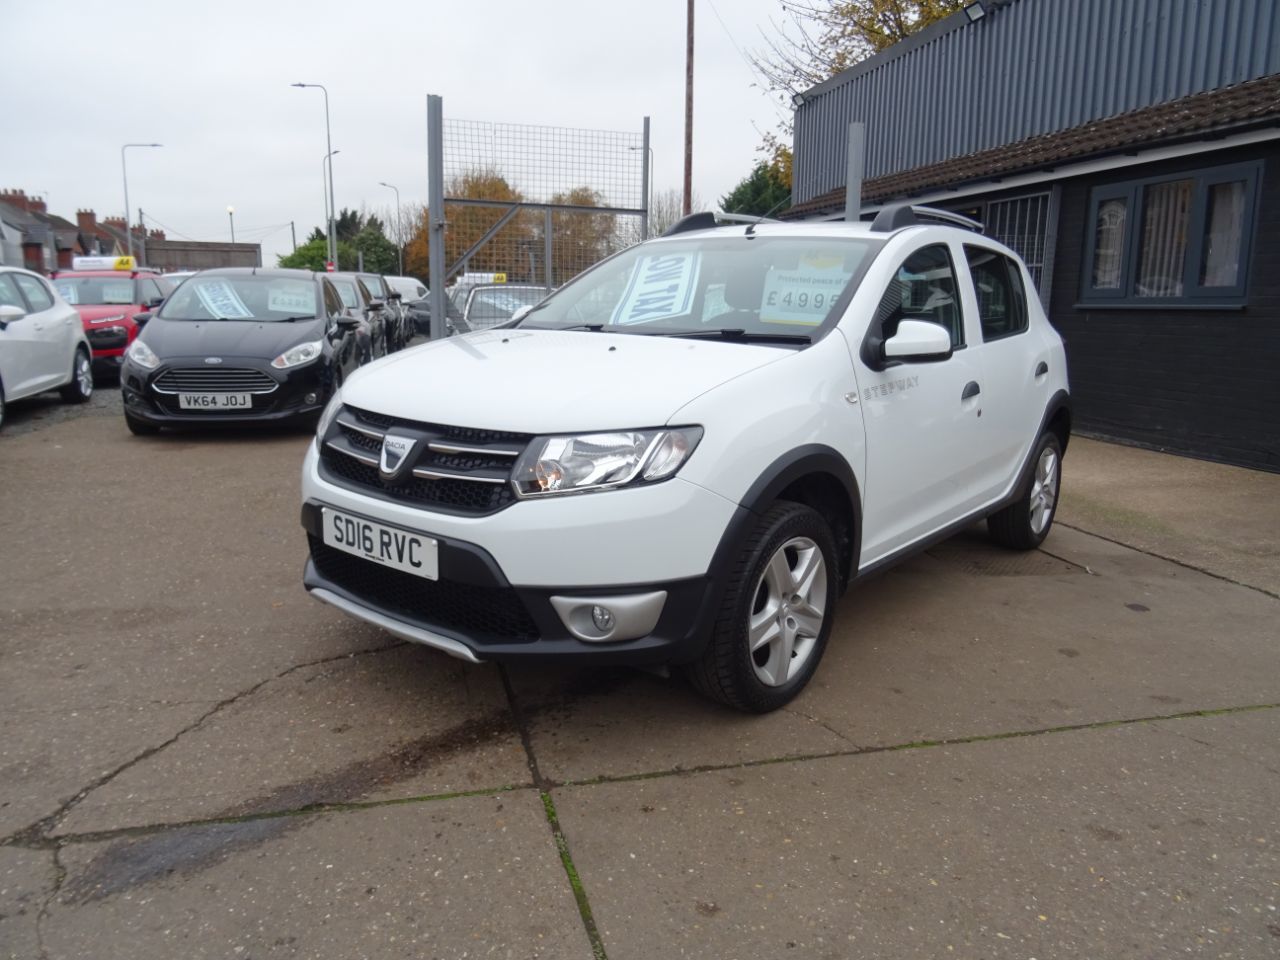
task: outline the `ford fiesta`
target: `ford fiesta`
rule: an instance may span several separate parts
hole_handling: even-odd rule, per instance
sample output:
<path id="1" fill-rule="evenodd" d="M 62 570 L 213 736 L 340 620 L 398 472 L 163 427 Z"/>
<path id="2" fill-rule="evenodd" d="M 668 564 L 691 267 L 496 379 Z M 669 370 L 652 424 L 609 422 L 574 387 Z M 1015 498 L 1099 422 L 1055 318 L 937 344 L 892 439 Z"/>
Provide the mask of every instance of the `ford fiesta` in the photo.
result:
<path id="1" fill-rule="evenodd" d="M 359 320 L 348 316 L 339 293 L 324 275 L 300 270 L 240 268 L 203 271 L 184 282 L 157 313 L 137 316 L 145 329 L 128 349 L 121 375 L 126 424 L 134 434 L 151 434 L 166 426 L 262 422 L 274 424 L 312 420 L 361 359 L 355 338 Z"/>

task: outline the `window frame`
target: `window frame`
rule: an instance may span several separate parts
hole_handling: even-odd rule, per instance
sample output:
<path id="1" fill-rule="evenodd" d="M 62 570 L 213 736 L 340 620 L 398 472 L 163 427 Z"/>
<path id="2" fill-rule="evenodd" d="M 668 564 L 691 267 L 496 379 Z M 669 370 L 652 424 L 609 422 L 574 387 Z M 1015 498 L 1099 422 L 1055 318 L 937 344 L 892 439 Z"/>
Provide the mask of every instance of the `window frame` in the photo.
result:
<path id="1" fill-rule="evenodd" d="M 1029 332 L 1031 324 L 1029 300 L 1027 292 L 1029 285 L 1024 263 L 1004 251 L 980 244 L 966 242 L 962 244 L 965 264 L 974 298 L 979 335 L 983 344 L 994 343 Z M 978 293 L 977 280 L 969 254 L 970 250 L 982 251 L 1000 258 L 1005 270 L 1012 305 L 1020 310 L 1020 327 L 1000 334 L 988 336 L 983 320 L 981 299 Z"/>
<path id="2" fill-rule="evenodd" d="M 22 300 L 26 302 L 29 314 L 36 314 L 51 310 L 56 306 L 57 301 L 49 287 L 40 277 L 22 273 L 15 272 L 10 274 Z M 30 294 L 23 284 L 24 280 L 34 284 L 43 294 L 47 302 L 43 307 L 34 303 Z"/>
<path id="3" fill-rule="evenodd" d="M 1193 169 L 1095 186 L 1090 190 L 1080 289 L 1081 307 L 1108 306 L 1112 307 L 1155 308 L 1243 304 L 1247 298 L 1249 271 L 1255 234 L 1263 165 L 1260 160 L 1241 163 Z M 1136 292 L 1136 273 L 1141 260 L 1141 242 L 1147 193 L 1151 187 L 1184 180 L 1193 182 L 1182 276 L 1183 294 L 1170 297 L 1139 296 Z M 1213 186 L 1243 181 L 1245 192 L 1236 283 L 1230 286 L 1204 286 L 1199 281 L 1207 237 L 1209 199 Z M 1102 204 L 1115 199 L 1125 199 L 1126 207 L 1119 286 L 1099 288 L 1092 285 L 1097 247 L 1097 219 Z"/>

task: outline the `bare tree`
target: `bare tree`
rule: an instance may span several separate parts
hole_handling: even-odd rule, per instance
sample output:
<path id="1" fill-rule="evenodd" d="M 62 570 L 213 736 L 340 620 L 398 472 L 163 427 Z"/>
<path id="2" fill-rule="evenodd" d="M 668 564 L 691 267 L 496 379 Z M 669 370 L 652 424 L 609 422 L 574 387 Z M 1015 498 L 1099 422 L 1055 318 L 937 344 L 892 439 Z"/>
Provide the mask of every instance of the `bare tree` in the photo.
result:
<path id="1" fill-rule="evenodd" d="M 660 235 L 683 216 L 683 196 L 681 190 L 673 188 L 653 192 L 649 212 L 649 237 Z M 691 197 L 691 209 L 696 212 L 706 209 L 696 189 Z"/>

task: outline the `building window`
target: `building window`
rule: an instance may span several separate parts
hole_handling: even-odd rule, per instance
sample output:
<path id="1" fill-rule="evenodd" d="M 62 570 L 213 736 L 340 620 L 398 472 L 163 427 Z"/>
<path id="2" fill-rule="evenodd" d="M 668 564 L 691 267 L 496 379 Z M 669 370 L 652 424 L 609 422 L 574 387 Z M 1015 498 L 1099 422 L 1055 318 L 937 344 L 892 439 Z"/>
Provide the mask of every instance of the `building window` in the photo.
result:
<path id="1" fill-rule="evenodd" d="M 1107 185 L 1092 190 L 1082 297 L 1087 301 L 1159 306 L 1175 302 L 1241 302 L 1244 298 L 1254 210 L 1261 164 L 1247 164 Z"/>

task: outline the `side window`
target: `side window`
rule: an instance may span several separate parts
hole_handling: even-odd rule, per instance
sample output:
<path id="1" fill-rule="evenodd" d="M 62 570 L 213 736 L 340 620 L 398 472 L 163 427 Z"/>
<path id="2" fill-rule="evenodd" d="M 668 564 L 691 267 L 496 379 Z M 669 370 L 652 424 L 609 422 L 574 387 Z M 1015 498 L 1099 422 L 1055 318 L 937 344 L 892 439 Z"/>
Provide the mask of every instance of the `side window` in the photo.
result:
<path id="1" fill-rule="evenodd" d="M 342 315 L 344 311 L 344 307 L 341 296 L 337 292 L 332 283 L 326 280 L 321 280 L 323 296 L 327 312 L 330 318 L 334 318 Z"/>
<path id="2" fill-rule="evenodd" d="M 1027 304 L 1021 271 L 1017 263 L 1003 254 L 981 247 L 965 245 L 966 256 L 974 284 L 984 342 L 1023 332 L 1028 328 Z"/>
<path id="3" fill-rule="evenodd" d="M 953 349 L 964 346 L 963 320 L 958 298 L 955 273 L 948 247 L 942 243 L 920 249 L 907 258 L 899 268 L 883 297 L 873 322 L 873 330 L 878 325 L 881 339 L 887 340 L 896 333 L 899 323 L 904 319 L 921 320 L 940 324 L 949 332 Z"/>
<path id="4" fill-rule="evenodd" d="M 13 280 L 13 274 L 0 274 L 0 306 L 10 306 L 17 307 L 26 313 L 28 308 Z"/>
<path id="5" fill-rule="evenodd" d="M 33 313 L 47 310 L 53 307 L 53 300 L 43 282 L 35 278 L 22 274 L 13 274 L 13 278 L 25 296 Z"/>

